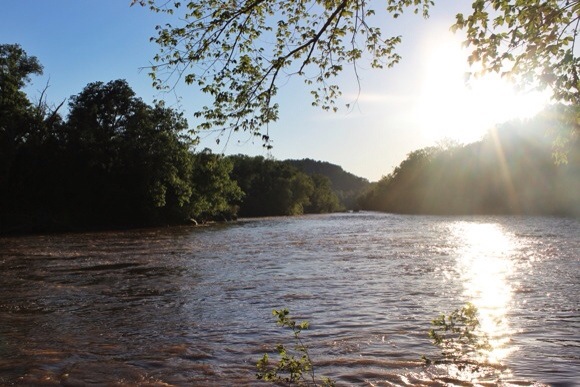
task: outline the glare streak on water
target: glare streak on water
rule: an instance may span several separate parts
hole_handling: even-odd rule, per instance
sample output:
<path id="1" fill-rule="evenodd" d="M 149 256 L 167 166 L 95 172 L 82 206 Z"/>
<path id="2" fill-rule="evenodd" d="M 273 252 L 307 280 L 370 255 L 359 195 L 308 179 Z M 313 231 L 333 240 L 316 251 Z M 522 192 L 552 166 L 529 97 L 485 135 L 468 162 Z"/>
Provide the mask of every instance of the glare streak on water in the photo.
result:
<path id="1" fill-rule="evenodd" d="M 496 223 L 459 222 L 451 226 L 452 235 L 457 239 L 458 248 L 457 265 L 465 289 L 464 296 L 477 307 L 480 315 L 481 331 L 489 338 L 492 349 L 487 355 L 485 360 L 495 363 L 499 363 L 517 348 L 509 345 L 510 338 L 514 332 L 510 329 L 507 315 L 510 309 L 513 293 L 513 288 L 511 281 L 515 274 L 512 260 L 517 254 L 516 239 L 503 229 Z"/>
<path id="2" fill-rule="evenodd" d="M 44 384 L 255 385 L 255 361 L 279 342 L 291 343 L 291 334 L 275 326 L 270 310 L 287 306 L 298 319 L 309 319 L 312 328 L 304 333 L 319 374 L 332 377 L 341 385 L 463 385 L 473 383 L 529 385 L 534 382 L 572 386 L 580 374 L 580 222 L 570 219 L 531 217 L 437 217 L 360 213 L 291 218 L 259 219 L 202 228 L 170 228 L 130 231 L 1 238 L 0 245 L 0 384 Z M 420 355 L 436 357 L 438 352 L 426 335 L 432 319 L 468 302 L 474 303 L 481 311 L 482 331 L 492 339 L 493 349 L 487 360 L 500 365 L 480 375 L 466 374 L 446 363 L 424 367 Z"/>

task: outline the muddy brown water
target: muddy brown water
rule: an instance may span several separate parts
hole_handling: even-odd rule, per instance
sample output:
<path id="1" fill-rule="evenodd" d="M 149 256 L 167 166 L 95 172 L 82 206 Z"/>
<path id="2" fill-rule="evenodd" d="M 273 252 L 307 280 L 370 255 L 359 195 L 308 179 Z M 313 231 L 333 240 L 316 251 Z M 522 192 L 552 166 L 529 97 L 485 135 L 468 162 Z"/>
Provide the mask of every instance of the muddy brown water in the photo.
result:
<path id="1" fill-rule="evenodd" d="M 361 213 L 245 220 L 230 224 L 196 228 L 182 227 L 0 238 L 0 385 L 179 385 L 214 386 L 261 385 L 256 379 L 256 361 L 280 342 L 292 346 L 291 333 L 276 326 L 270 311 L 286 306 L 297 319 L 309 320 L 312 328 L 302 333 L 314 362 L 316 374 L 332 377 L 340 385 L 369 386 L 417 385 L 530 385 L 534 383 L 567 386 L 580 382 L 580 220 L 544 217 L 442 217 Z M 447 313 L 471 301 L 480 310 L 481 334 L 488 336 L 494 349 L 485 355 L 488 365 L 476 370 L 445 362 L 427 366 L 419 359 L 422 354 L 437 360 L 439 351 L 427 338 L 431 320 L 441 313 Z"/>

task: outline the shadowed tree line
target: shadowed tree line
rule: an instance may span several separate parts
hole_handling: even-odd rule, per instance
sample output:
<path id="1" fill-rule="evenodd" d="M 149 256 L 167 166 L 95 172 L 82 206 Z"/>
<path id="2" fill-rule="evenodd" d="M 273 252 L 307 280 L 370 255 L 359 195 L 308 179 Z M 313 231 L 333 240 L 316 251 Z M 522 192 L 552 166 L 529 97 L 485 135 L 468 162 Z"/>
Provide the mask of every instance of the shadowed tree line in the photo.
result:
<path id="1" fill-rule="evenodd" d="M 328 177 L 331 182 L 333 190 L 336 194 L 344 207 L 349 210 L 358 209 L 357 198 L 369 185 L 368 180 L 357 176 L 343 170 L 340 166 L 326 162 L 309 159 L 304 159 L 300 160 L 286 160 L 286 162 L 296 167 L 301 171 L 311 175 L 322 175 Z"/>
<path id="2" fill-rule="evenodd" d="M 58 111 L 64 105 L 49 106 L 44 90 L 36 103 L 31 102 L 23 90 L 32 75 L 42 73 L 42 65 L 17 45 L 0 45 L 0 232 L 59 230 L 113 227 L 129 227 L 229 219 L 240 216 L 266 216 L 332 212 L 354 208 L 354 198 L 367 188 L 357 201 L 361 209 L 406 213 L 459 214 L 497 213 L 522 214 L 580 214 L 580 160 L 577 137 L 571 135 L 568 126 L 576 124 L 577 113 L 573 108 L 554 107 L 551 112 L 532 121 L 506 124 L 477 143 L 462 146 L 432 147 L 413 152 L 389 175 L 370 185 L 366 180 L 347 173 L 336 165 L 307 159 L 282 161 L 240 155 L 225 157 L 208 151 L 194 152 L 196 141 L 186 134 L 188 125 L 183 115 L 158 103 L 153 106 L 143 103 L 124 80 L 91 83 L 70 99 L 65 119 Z M 546 137 L 546 128 L 556 128 L 555 139 Z"/>
<path id="3" fill-rule="evenodd" d="M 328 213 L 347 210 L 358 209 L 357 198 L 370 184 L 366 179 L 358 177 L 343 170 L 340 166 L 325 162 L 309 159 L 280 161 L 257 156 L 235 155 L 227 158 L 234 163 L 232 178 L 236 181 L 245 194 L 244 198 L 240 201 L 239 215 L 244 217 L 263 216 L 295 215 L 319 213 Z"/>
<path id="4" fill-rule="evenodd" d="M 320 174 L 309 174 L 302 172 L 287 161 L 279 161 L 267 159 L 260 156 L 252 157 L 243 155 L 229 156 L 234 166 L 232 175 L 246 195 L 240 206 L 240 216 L 259 216 L 298 215 L 312 213 L 326 213 L 339 211 L 345 209 L 333 189 L 329 178 Z"/>
<path id="5" fill-rule="evenodd" d="M 66 119 L 58 112 L 62 105 L 49 107 L 43 91 L 37 103 L 32 103 L 22 89 L 30 82 L 30 76 L 42 73 L 42 67 L 36 57 L 30 56 L 18 45 L 0 45 L 0 232 L 59 230 L 113 227 L 129 227 L 229 219 L 237 217 L 238 212 L 244 216 L 289 215 L 338 211 L 343 208 L 327 177 L 317 174 L 306 174 L 289 163 L 256 157 L 215 155 L 208 150 L 193 152 L 196 141 L 186 134 L 189 125 L 182 115 L 160 103 L 150 106 L 137 97 L 125 80 L 89 83 L 78 95 L 70 97 Z"/>
<path id="6" fill-rule="evenodd" d="M 242 192 L 229 175 L 233 165 L 226 158 L 206 152 L 197 153 L 191 152 L 192 140 L 182 134 L 188 124 L 180 114 L 159 104 L 150 107 L 138 97 L 124 80 L 91 83 L 70 99 L 68 116 L 64 119 L 42 99 L 36 104 L 31 103 L 22 89 L 29 80 L 30 75 L 42 73 L 42 68 L 37 59 L 29 56 L 17 45 L 1 45 L 0 151 L 2 168 L 0 172 L 0 203 L 1 227 L 2 231 L 78 229 L 93 227 L 124 227 L 183 222 L 188 219 L 206 220 L 217 217 L 230 217 L 236 214 L 232 202 L 241 198 Z"/>
<path id="7" fill-rule="evenodd" d="M 462 146 L 430 147 L 411 152 L 405 160 L 390 174 L 371 186 L 359 199 L 362 209 L 401 213 L 424 214 L 529 214 L 580 215 L 580 161 L 579 142 L 577 137 L 566 137 L 566 163 L 562 163 L 562 154 L 554 151 L 554 145 L 558 146 L 558 140 L 554 141 L 555 130 L 565 134 L 571 132 L 563 127 L 567 116 L 575 117 L 576 112 L 568 112 L 573 108 L 560 106 L 551 108 L 531 121 L 507 123 L 492 131 L 482 141 Z M 553 135 L 547 135 L 551 128 Z"/>
<path id="8" fill-rule="evenodd" d="M 188 124 L 182 115 L 159 104 L 150 107 L 138 97 L 124 80 L 91 83 L 70 99 L 68 116 L 64 120 L 55 108 L 50 108 L 42 96 L 37 104 L 31 103 L 22 89 L 30 80 L 29 76 L 43 72 L 37 58 L 28 56 L 18 45 L 0 45 L 0 166 L 0 231 L 22 231 L 76 229 L 100 227 L 125 227 L 184 222 L 190 219 L 203 220 L 234 216 L 236 208 L 231 204 L 242 197 L 242 192 L 230 176 L 232 165 L 229 160 L 206 151 L 195 153 L 191 151 L 193 143 L 189 137 L 182 135 Z"/>

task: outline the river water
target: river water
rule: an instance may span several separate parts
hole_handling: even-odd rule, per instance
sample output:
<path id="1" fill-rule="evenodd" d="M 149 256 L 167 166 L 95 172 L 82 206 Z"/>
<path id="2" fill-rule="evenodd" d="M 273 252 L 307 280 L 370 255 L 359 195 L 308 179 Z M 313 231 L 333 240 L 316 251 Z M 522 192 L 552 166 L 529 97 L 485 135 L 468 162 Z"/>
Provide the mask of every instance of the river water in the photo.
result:
<path id="1" fill-rule="evenodd" d="M 414 385 L 573 385 L 580 381 L 580 221 L 572 219 L 543 217 L 442 217 L 361 213 L 245 220 L 231 224 L 197 228 L 179 227 L 139 230 L 0 238 L 0 385 L 187 385 L 214 386 L 261 385 L 255 378 L 257 360 L 281 342 L 292 348 L 292 332 L 276 326 L 271 311 L 286 307 L 298 320 L 310 320 L 311 328 L 301 334 L 313 360 L 316 374 L 331 377 L 340 385 L 371 386 Z M 471 301 L 480 311 L 480 335 L 487 335 L 492 346 L 482 367 L 467 367 L 443 361 L 426 366 L 420 355 L 437 360 L 440 352 L 427 337 L 431 320 L 466 304 Z"/>

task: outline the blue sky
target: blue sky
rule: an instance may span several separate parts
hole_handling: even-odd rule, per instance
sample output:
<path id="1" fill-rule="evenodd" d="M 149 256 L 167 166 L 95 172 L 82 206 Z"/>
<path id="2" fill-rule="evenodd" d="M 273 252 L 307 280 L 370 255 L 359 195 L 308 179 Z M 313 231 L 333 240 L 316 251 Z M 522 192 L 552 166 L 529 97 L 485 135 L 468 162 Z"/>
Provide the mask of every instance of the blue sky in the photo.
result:
<path id="1" fill-rule="evenodd" d="M 328 113 L 311 106 L 310 92 L 299 79 L 291 80 L 279 90 L 280 120 L 269 127 L 274 147 L 269 154 L 277 159 L 308 158 L 332 162 L 355 174 L 375 181 L 392 171 L 411 151 L 435 144 L 443 138 L 450 138 L 460 141 L 473 141 L 495 123 L 515 117 L 528 116 L 539 110 L 546 98 L 533 95 L 516 96 L 509 87 L 496 80 L 484 81 L 467 89 L 463 83 L 466 53 L 460 50 L 461 36 L 448 32 L 456 13 L 469 6 L 469 2 L 442 2 L 436 5 L 428 21 L 411 14 L 394 22 L 383 10 L 384 2 L 378 2 L 377 13 L 384 21 L 383 31 L 403 35 L 403 42 L 398 51 L 404 58 L 395 68 L 382 70 L 360 69 L 362 92 L 357 98 L 358 89 L 354 76 L 347 72 L 341 78 L 343 89 L 343 104 L 356 102 L 351 110 L 342 109 L 337 113 Z M 140 7 L 129 7 L 130 0 L 4 0 L 0 17 L 0 43 L 18 43 L 31 55 L 36 56 L 44 67 L 44 75 L 33 79 L 33 85 L 26 90 L 33 101 L 48 81 L 48 99 L 56 104 L 79 92 L 90 82 L 126 79 L 139 97 L 150 103 L 156 98 L 165 98 L 170 106 L 179 106 L 193 124 L 192 114 L 205 98 L 193 87 L 183 85 L 176 87 L 176 95 L 160 95 L 152 87 L 146 70 L 139 69 L 148 66 L 158 47 L 148 39 L 155 34 L 154 25 L 173 20 Z M 259 140 L 241 132 L 233 136 L 224 151 L 223 142 L 218 146 L 211 135 L 203 140 L 200 147 L 210 147 L 216 152 L 268 155 Z"/>

